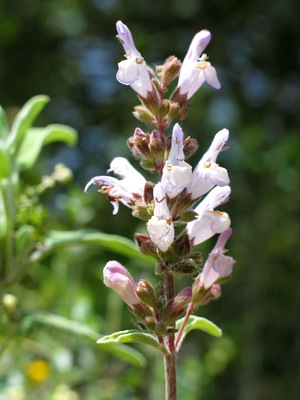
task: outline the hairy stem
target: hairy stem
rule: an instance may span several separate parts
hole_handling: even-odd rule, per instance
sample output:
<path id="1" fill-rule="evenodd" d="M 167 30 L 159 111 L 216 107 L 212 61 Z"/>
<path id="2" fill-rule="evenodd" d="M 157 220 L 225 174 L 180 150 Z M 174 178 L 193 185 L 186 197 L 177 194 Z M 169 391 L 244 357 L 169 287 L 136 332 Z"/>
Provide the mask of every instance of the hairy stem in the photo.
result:
<path id="1" fill-rule="evenodd" d="M 176 356 L 175 352 L 173 353 L 166 354 L 164 359 L 165 375 L 165 399 L 168 400 L 176 400 L 177 396 L 176 395 L 177 390 L 176 389 Z"/>
<path id="2" fill-rule="evenodd" d="M 187 322 L 193 310 L 193 303 L 190 303 L 188 307 L 186 312 L 185 317 L 181 326 L 177 334 L 176 335 L 174 344 L 175 346 L 176 351 L 178 351 L 180 346 L 180 342 L 182 335 L 183 332 Z"/>
<path id="3" fill-rule="evenodd" d="M 165 356 L 164 360 L 165 374 L 165 389 L 166 387 L 165 398 L 167 400 L 176 400 L 177 385 L 176 384 L 177 379 L 176 378 L 176 358 L 175 339 L 175 335 L 173 334 L 166 338 L 168 352 Z M 167 269 L 165 272 L 165 289 L 167 300 L 168 301 L 174 298 L 175 294 L 175 290 L 174 277 Z"/>

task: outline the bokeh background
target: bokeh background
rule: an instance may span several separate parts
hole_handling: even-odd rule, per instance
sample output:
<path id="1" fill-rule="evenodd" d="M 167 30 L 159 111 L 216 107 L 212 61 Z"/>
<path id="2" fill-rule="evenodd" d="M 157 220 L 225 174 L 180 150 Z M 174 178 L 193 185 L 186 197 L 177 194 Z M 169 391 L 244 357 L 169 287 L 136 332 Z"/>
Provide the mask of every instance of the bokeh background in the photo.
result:
<path id="1" fill-rule="evenodd" d="M 161 64 L 171 53 L 182 59 L 194 34 L 204 27 L 212 32 L 213 38 L 207 49 L 210 60 L 217 70 L 222 86 L 219 92 L 205 85 L 194 97 L 188 117 L 182 122 L 183 132 L 198 139 L 201 150 L 191 161 L 194 165 L 217 131 L 225 127 L 230 130 L 229 151 L 220 155 L 219 162 L 228 168 L 231 177 L 232 197 L 226 208 L 232 219 L 233 235 L 228 246 L 237 262 L 232 280 L 224 286 L 222 299 L 205 307 L 197 313 L 212 320 L 224 330 L 223 338 L 215 339 L 198 332 L 190 335 L 179 357 L 179 400 L 202 400 L 295 400 L 300 398 L 300 289 L 299 220 L 300 114 L 300 3 L 292 0 L 259 1 L 175 0 L 156 2 L 148 0 L 12 0 L 0 2 L 0 103 L 11 118 L 25 101 L 37 94 L 48 94 L 51 100 L 38 122 L 42 124 L 57 122 L 70 125 L 80 133 L 77 148 L 55 145 L 48 147 L 36 168 L 22 177 L 28 186 L 37 183 L 43 174 L 49 174 L 59 161 L 73 169 L 74 181 L 66 187 L 57 187 L 42 198 L 47 214 L 43 230 L 92 228 L 132 238 L 134 233 L 145 228 L 133 219 L 129 210 L 122 206 L 117 216 L 112 216 L 110 204 L 93 189 L 86 196 L 82 192 L 85 183 L 93 176 L 103 174 L 114 156 L 131 157 L 125 142 L 137 126 L 144 127 L 130 114 L 137 101 L 135 93 L 115 80 L 117 62 L 123 58 L 123 50 L 115 38 L 115 22 L 120 19 L 130 27 L 139 50 L 150 65 Z M 155 354 L 139 347 L 152 361 L 142 370 L 100 349 L 94 344 L 56 330 L 42 328 L 29 337 L 16 339 L 6 350 L 0 363 L 0 399 L 56 399 L 163 399 L 162 365 Z M 101 284 L 102 266 L 116 256 L 101 249 L 80 246 L 62 250 L 31 270 L 24 281 L 12 290 L 25 310 L 43 310 L 72 318 L 105 333 L 132 327 L 127 309 Z M 135 277 L 152 276 L 152 272 L 125 258 L 119 257 Z M 46 362 L 45 379 L 36 379 L 29 372 L 38 358 Z"/>

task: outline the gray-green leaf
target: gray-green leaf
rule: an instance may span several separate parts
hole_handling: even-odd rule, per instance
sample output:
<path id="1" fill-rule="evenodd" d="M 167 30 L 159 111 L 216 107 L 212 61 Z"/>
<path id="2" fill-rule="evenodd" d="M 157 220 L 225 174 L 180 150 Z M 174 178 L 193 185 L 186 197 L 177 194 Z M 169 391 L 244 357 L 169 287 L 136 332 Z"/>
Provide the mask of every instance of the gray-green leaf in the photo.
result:
<path id="1" fill-rule="evenodd" d="M 163 353 L 166 351 L 164 347 L 158 343 L 157 339 L 153 336 L 147 333 L 141 332 L 137 330 L 124 330 L 126 331 L 121 331 L 108 335 L 102 337 L 96 342 L 101 345 L 105 344 L 128 343 L 132 342 L 141 343 L 151 346 Z"/>
<path id="2" fill-rule="evenodd" d="M 77 139 L 77 134 L 75 130 L 67 126 L 58 124 L 52 124 L 42 128 L 33 128 L 29 129 L 24 137 L 22 142 L 17 152 L 16 159 L 16 163 L 19 170 L 23 170 L 30 169 L 34 165 L 37 160 L 44 145 L 54 142 L 62 142 L 67 144 L 70 146 L 75 146 Z"/>
<path id="3" fill-rule="evenodd" d="M 140 261 L 149 265 L 153 266 L 154 259 L 140 253 L 135 243 L 129 239 L 116 235 L 106 234 L 96 230 L 82 229 L 83 230 L 71 231 L 49 231 L 43 245 L 37 251 L 32 254 L 31 261 L 34 262 L 39 260 L 58 248 L 74 245 L 88 245 L 95 246 L 126 256 L 131 259 Z"/>
<path id="4" fill-rule="evenodd" d="M 179 343 L 178 348 L 179 349 L 186 336 L 190 331 L 195 330 L 200 330 L 205 332 L 213 336 L 217 337 L 221 337 L 222 335 L 222 330 L 216 325 L 212 322 L 207 319 L 193 315 L 191 315 L 188 320 L 185 326 Z M 176 328 L 179 330 L 184 320 L 184 318 L 182 318 L 176 322 Z"/>
<path id="5" fill-rule="evenodd" d="M 32 124 L 40 112 L 50 100 L 48 96 L 43 95 L 35 96 L 26 102 L 17 115 L 12 125 L 11 131 L 8 140 L 8 146 L 10 149 L 11 154 L 13 154 L 20 144 L 25 134 Z"/>
<path id="6" fill-rule="evenodd" d="M 92 329 L 76 321 L 64 317 L 49 313 L 43 312 L 24 314 L 21 320 L 21 326 L 24 335 L 31 331 L 37 326 L 42 325 L 58 329 L 67 333 L 83 337 L 94 342 L 99 338 L 100 334 Z M 135 349 L 125 345 L 120 345 L 108 344 L 103 346 L 103 350 L 107 351 L 125 360 L 138 367 L 145 367 L 146 361 L 144 355 Z"/>

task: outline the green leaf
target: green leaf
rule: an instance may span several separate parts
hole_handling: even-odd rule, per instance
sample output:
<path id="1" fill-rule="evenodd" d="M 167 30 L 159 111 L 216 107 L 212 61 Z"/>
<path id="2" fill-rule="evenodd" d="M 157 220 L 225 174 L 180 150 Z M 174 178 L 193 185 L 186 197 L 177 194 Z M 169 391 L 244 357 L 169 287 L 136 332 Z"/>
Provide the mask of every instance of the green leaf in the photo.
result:
<path id="1" fill-rule="evenodd" d="M 121 331 L 108 335 L 102 337 L 96 342 L 101 345 L 105 344 L 128 343 L 132 342 L 141 343 L 151 346 L 163 353 L 166 351 L 164 347 L 158 343 L 158 341 L 151 335 L 147 333 L 141 332 L 137 330 L 124 330 L 126 331 Z"/>
<path id="2" fill-rule="evenodd" d="M 52 124 L 42 128 L 33 128 L 29 129 L 24 138 L 17 152 L 16 159 L 16 163 L 19 170 L 23 170 L 30 169 L 34 164 L 37 160 L 44 145 L 54 142 L 63 142 L 71 146 L 75 146 L 77 139 L 77 134 L 75 130 L 67 126 L 58 124 Z"/>
<path id="3" fill-rule="evenodd" d="M 26 314 L 22 317 L 21 322 L 22 333 L 26 334 L 42 325 L 58 329 L 68 333 L 86 338 L 94 342 L 99 338 L 100 334 L 92 329 L 76 321 L 68 319 L 64 317 L 49 313 L 42 312 Z M 103 349 L 139 367 L 144 367 L 146 363 L 145 357 L 138 351 L 126 345 L 117 346 L 112 344 L 103 345 Z"/>
<path id="4" fill-rule="evenodd" d="M 74 245 L 88 245 L 95 246 L 126 256 L 131 259 L 140 261 L 153 266 L 154 259 L 140 253 L 136 246 L 135 242 L 121 236 L 108 234 L 103 233 L 99 231 L 86 229 L 74 231 L 50 231 L 47 235 L 44 244 L 37 251 L 32 254 L 31 260 L 34 262 L 39 260 L 58 248 Z"/>
<path id="5" fill-rule="evenodd" d="M 15 234 L 16 253 L 17 253 L 21 252 L 24 247 L 28 245 L 28 243 L 32 242 L 33 244 L 35 228 L 33 226 L 29 225 L 22 225 Z"/>
<path id="6" fill-rule="evenodd" d="M 7 212 L 5 205 L 4 195 L 2 191 L 0 191 L 0 241 L 1 241 L 2 238 L 4 238 L 7 232 L 8 217 Z M 3 250 L 4 249 L 3 244 L 0 242 L 0 248 L 1 246 Z M 0 270 L 2 268 L 1 264 L 0 266 Z M 1 256 L 0 254 L 0 258 L 1 260 Z"/>
<path id="7" fill-rule="evenodd" d="M 0 143 L 0 179 L 7 178 L 9 177 L 10 173 L 11 166 L 11 162 L 6 150 L 3 146 L 1 142 Z"/>
<path id="8" fill-rule="evenodd" d="M 7 120 L 6 114 L 3 108 L 0 105 L 0 142 L 4 142 L 7 137 L 9 133 L 9 128 Z"/>
<path id="9" fill-rule="evenodd" d="M 195 330 L 200 330 L 205 332 L 213 336 L 217 337 L 221 337 L 222 335 L 222 330 L 216 325 L 212 322 L 204 318 L 193 315 L 191 315 L 188 320 L 185 326 L 179 343 L 178 348 L 179 349 L 185 337 L 190 331 Z M 182 318 L 176 322 L 176 329 L 178 329 L 179 330 L 184 320 L 184 318 Z"/>
<path id="10" fill-rule="evenodd" d="M 13 123 L 10 134 L 8 138 L 8 146 L 10 149 L 12 155 L 20 144 L 26 133 L 38 115 L 45 106 L 50 100 L 48 96 L 43 95 L 39 95 L 32 98 L 28 101 L 24 105 L 17 115 Z"/>

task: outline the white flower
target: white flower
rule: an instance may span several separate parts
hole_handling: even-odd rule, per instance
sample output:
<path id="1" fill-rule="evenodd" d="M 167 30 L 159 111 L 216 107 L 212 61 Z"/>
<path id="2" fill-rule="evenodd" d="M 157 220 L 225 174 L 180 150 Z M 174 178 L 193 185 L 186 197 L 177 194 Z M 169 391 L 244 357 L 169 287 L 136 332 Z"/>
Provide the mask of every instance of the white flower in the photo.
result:
<path id="1" fill-rule="evenodd" d="M 157 245 L 162 252 L 166 252 L 174 241 L 174 227 L 171 215 L 167 205 L 166 196 L 164 189 L 160 182 L 155 185 L 153 195 L 154 193 L 154 201 L 155 203 L 154 214 L 151 218 L 147 223 L 147 228 L 149 232 L 152 242 Z"/>
<path id="2" fill-rule="evenodd" d="M 222 186 L 228 185 L 230 182 L 228 174 L 226 169 L 219 166 L 216 162 L 217 157 L 222 150 L 226 143 L 228 139 L 229 135 L 229 131 L 226 129 L 221 129 L 215 136 L 208 150 L 203 156 L 195 168 L 193 172 L 191 182 L 187 189 L 188 193 L 192 193 L 192 198 L 195 199 L 203 195 L 212 189 L 215 185 Z"/>
<path id="3" fill-rule="evenodd" d="M 122 178 L 121 180 L 108 176 L 97 176 L 91 179 L 86 186 L 84 191 L 86 192 L 90 185 L 92 184 L 101 186 L 114 207 L 113 214 L 117 214 L 119 207 L 119 201 L 131 208 L 135 204 L 136 200 L 142 197 L 144 192 L 144 188 L 146 181 L 144 177 L 132 166 L 126 158 L 120 157 L 116 157 L 111 161 L 109 172 L 114 172 Z"/>
<path id="4" fill-rule="evenodd" d="M 195 211 L 198 215 L 197 219 L 187 224 L 187 231 L 191 241 L 194 246 L 203 242 L 213 236 L 214 234 L 223 232 L 229 227 L 231 222 L 228 214 L 224 212 L 214 211 L 215 208 L 228 200 L 231 190 L 229 186 L 220 187 L 218 186 L 213 189 L 195 209 Z"/>
<path id="5" fill-rule="evenodd" d="M 126 60 L 121 61 L 118 65 L 119 68 L 116 77 L 119 82 L 125 85 L 130 85 L 133 90 L 137 92 L 141 96 L 146 98 L 148 91 L 152 92 L 152 85 L 145 61 L 139 52 L 136 48 L 130 31 L 127 26 L 120 21 L 118 21 L 116 25 L 119 39 L 124 48 Z"/>
<path id="6" fill-rule="evenodd" d="M 162 177 L 162 181 L 161 181 L 167 195 L 171 198 L 173 198 L 181 192 L 190 183 L 192 175 L 192 169 L 190 165 L 184 161 L 185 156 L 183 151 L 184 143 L 184 135 L 181 128 L 178 123 L 174 125 L 172 136 L 172 142 L 169 157 L 166 161 L 163 171 Z"/>
<path id="7" fill-rule="evenodd" d="M 208 62 L 206 54 L 204 54 L 200 57 L 201 54 L 208 44 L 211 38 L 210 32 L 206 30 L 202 30 L 196 34 L 193 39 L 182 65 L 179 77 L 178 86 L 180 90 L 180 94 L 186 94 L 189 100 L 205 81 L 218 90 L 221 86 L 219 80 L 218 80 L 215 68 Z"/>
<path id="8" fill-rule="evenodd" d="M 233 267 L 236 261 L 231 257 L 223 255 L 226 252 L 225 245 L 230 236 L 232 232 L 231 228 L 229 228 L 220 235 L 216 244 L 213 250 L 209 255 L 202 272 L 200 275 L 200 285 L 205 287 L 205 289 L 209 289 L 218 279 L 224 277 L 228 277 L 231 275 Z"/>

